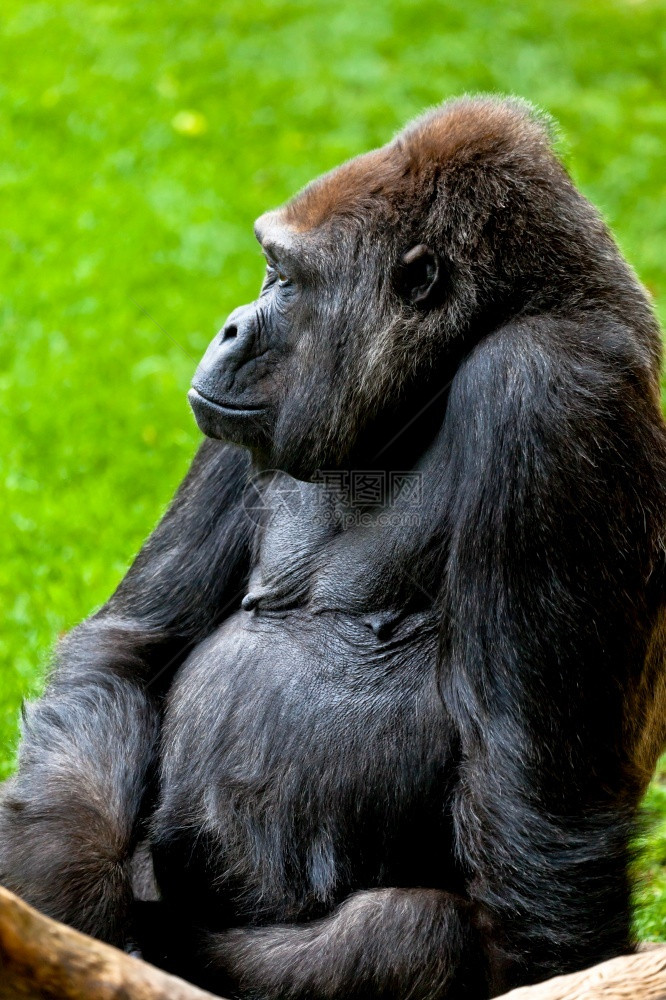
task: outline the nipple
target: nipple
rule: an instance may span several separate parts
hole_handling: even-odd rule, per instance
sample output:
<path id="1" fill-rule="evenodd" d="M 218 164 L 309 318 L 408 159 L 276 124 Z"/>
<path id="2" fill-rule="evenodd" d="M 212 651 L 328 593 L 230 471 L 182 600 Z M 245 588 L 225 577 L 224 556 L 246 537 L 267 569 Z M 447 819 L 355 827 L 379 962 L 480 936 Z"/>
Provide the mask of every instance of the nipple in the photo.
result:
<path id="1" fill-rule="evenodd" d="M 393 611 L 385 611 L 365 616 L 362 620 L 363 624 L 367 626 L 379 640 L 383 640 L 389 637 L 392 631 L 394 626 L 400 617 L 400 613 Z"/>
<path id="2" fill-rule="evenodd" d="M 249 592 L 244 596 L 241 602 L 241 608 L 245 611 L 251 611 L 256 608 L 261 598 L 262 593 L 259 589 L 258 591 Z"/>

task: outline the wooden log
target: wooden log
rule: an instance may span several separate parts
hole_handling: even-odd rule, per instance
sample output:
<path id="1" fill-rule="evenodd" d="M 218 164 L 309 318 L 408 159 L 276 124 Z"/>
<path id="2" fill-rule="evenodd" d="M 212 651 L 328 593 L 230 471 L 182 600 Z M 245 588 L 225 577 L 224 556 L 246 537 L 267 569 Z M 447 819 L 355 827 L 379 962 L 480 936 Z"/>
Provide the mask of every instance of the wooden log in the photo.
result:
<path id="1" fill-rule="evenodd" d="M 10 892 L 0 887 L 0 1000 L 213 1000 L 212 994 L 203 991 L 148 964 L 42 915 Z"/>
<path id="2" fill-rule="evenodd" d="M 556 977 L 533 986 L 519 988 L 503 995 L 495 1000 L 666 1000 L 666 945 L 647 945 L 636 953 L 617 957 L 577 973 Z"/>
<path id="3" fill-rule="evenodd" d="M 212 995 L 135 958 L 42 915 L 11 893 L 0 887 L 0 1000 L 215 1000 Z M 511 991 L 496 1000 L 666 1000 L 666 945 L 648 946 L 635 954 L 618 957 L 581 972 L 551 979 L 540 984 Z"/>

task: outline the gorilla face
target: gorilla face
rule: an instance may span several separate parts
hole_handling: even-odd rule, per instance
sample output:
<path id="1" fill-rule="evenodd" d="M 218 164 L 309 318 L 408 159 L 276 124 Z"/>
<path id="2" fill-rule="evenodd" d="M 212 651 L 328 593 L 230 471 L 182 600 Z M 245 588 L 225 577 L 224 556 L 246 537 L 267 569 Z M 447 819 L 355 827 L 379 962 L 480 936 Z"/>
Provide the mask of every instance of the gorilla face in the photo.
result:
<path id="1" fill-rule="evenodd" d="M 259 220 L 255 229 L 268 264 L 259 299 L 232 312 L 222 331 L 213 339 L 195 373 L 189 398 L 200 429 L 209 436 L 228 440 L 250 448 L 258 464 L 282 469 L 299 478 L 310 479 L 318 469 L 341 466 L 360 445 L 359 461 L 369 461 L 367 434 L 383 409 L 397 407 L 410 364 L 404 361 L 400 333 L 407 335 L 415 323 L 405 311 L 408 297 L 417 289 L 436 284 L 438 277 L 436 257 L 425 247 L 416 247 L 401 268 L 402 287 L 398 296 L 384 274 L 376 250 L 351 226 L 326 233 L 295 234 L 274 213 Z M 414 278 L 408 289 L 403 281 L 410 267 Z M 410 352 L 412 364 L 419 354 L 412 340 Z M 389 242 L 384 236 L 383 252 Z"/>
<path id="2" fill-rule="evenodd" d="M 443 272 L 439 255 L 419 240 L 419 208 L 410 193 L 420 183 L 414 176 L 407 181 L 394 145 L 360 157 L 314 182 L 283 208 L 263 215 L 254 227 L 268 265 L 258 300 L 233 311 L 223 329 L 212 341 L 195 373 L 189 398 L 200 428 L 205 434 L 249 447 L 258 466 L 279 468 L 305 480 L 322 468 L 336 468 L 353 459 L 367 465 L 378 448 L 376 430 L 391 434 L 392 419 L 381 420 L 382 415 L 403 413 L 411 394 L 416 404 L 437 358 L 427 318 L 440 307 Z"/>
<path id="3" fill-rule="evenodd" d="M 266 274 L 258 299 L 233 311 L 223 328 L 210 344 L 195 373 L 189 398 L 201 431 L 210 436 L 228 440 L 248 447 L 259 461 L 274 465 L 289 462 L 289 457 L 275 452 L 277 431 L 289 407 L 295 416 L 295 393 L 302 391 L 308 365 L 318 370 L 319 397 L 314 410 L 310 404 L 310 414 L 319 410 L 326 392 L 324 377 L 332 345 L 322 336 L 325 324 L 334 322 L 322 300 L 321 279 L 311 266 L 303 246 L 298 252 L 288 234 L 277 235 L 275 225 L 268 239 L 260 220 L 255 229 L 266 260 Z M 293 455 L 299 451 L 299 433 L 297 429 L 292 435 L 289 450 Z M 308 430 L 302 426 L 301 435 Z"/>

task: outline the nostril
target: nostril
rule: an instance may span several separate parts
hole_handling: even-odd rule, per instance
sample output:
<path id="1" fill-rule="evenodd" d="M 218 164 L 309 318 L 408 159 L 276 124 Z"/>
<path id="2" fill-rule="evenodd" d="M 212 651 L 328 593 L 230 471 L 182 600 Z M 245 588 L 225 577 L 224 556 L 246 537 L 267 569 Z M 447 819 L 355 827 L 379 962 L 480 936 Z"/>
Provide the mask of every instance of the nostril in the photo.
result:
<path id="1" fill-rule="evenodd" d="M 221 341 L 223 342 L 232 339 L 236 337 L 238 332 L 237 326 L 233 324 L 229 324 L 223 328 L 222 332 Z"/>

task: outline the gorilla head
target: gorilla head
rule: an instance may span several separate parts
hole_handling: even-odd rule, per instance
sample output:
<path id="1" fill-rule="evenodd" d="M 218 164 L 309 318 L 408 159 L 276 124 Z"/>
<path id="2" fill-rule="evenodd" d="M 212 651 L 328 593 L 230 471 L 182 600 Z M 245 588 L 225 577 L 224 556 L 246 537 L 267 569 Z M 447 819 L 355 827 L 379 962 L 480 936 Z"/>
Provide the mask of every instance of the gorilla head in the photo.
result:
<path id="1" fill-rule="evenodd" d="M 551 309 L 561 295 L 565 270 L 570 288 L 582 248 L 590 260 L 600 256 L 607 238 L 591 207 L 576 191 L 552 153 L 545 123 L 521 103 L 462 99 L 448 104 L 411 124 L 388 145 L 356 158 L 312 183 L 284 207 L 261 216 L 254 227 L 268 265 L 259 299 L 235 310 L 208 349 L 196 373 L 190 398 L 198 423 L 205 434 L 248 446 L 258 461 L 308 479 L 321 467 L 370 465 L 397 425 L 404 426 L 452 373 L 466 347 L 466 332 L 498 325 L 506 314 Z"/>

